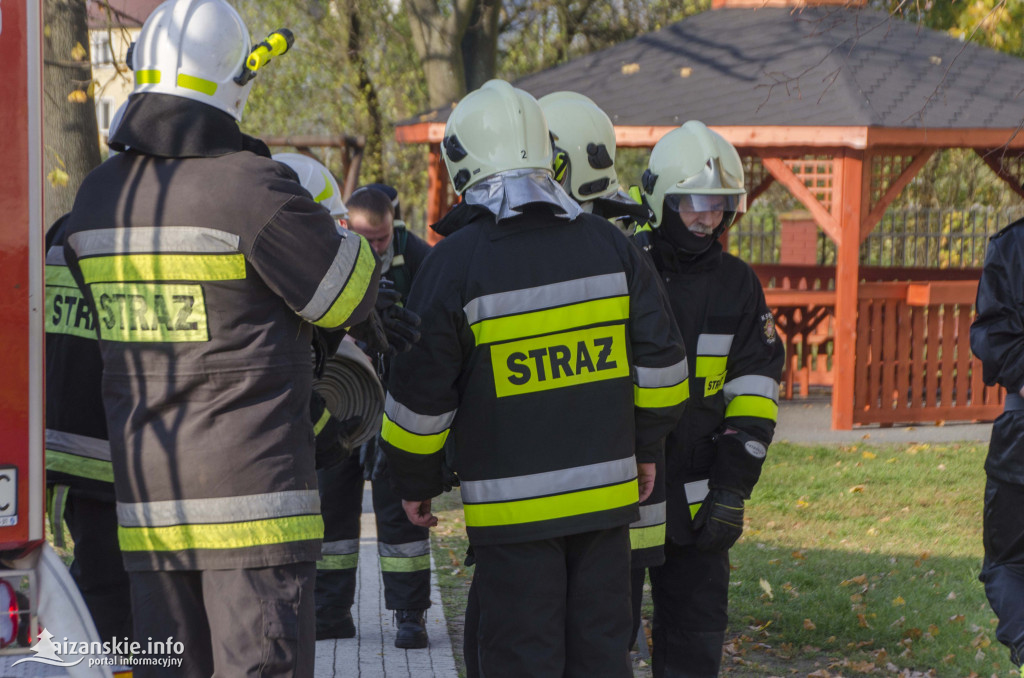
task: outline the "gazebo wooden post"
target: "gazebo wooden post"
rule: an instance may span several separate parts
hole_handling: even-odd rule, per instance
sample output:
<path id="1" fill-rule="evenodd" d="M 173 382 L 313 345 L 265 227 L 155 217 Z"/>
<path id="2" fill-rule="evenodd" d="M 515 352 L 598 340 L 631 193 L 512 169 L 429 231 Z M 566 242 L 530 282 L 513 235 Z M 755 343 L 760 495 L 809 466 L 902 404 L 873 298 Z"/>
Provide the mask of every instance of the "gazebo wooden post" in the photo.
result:
<path id="1" fill-rule="evenodd" d="M 833 214 L 838 220 L 840 237 L 837 243 L 835 283 L 836 298 L 835 309 L 835 349 L 833 355 L 834 384 L 832 394 L 832 428 L 836 430 L 851 430 L 853 425 L 856 358 L 856 341 L 859 275 L 859 258 L 861 222 L 865 211 L 864 151 L 846 149 L 834 157 L 833 192 L 832 196 Z"/>

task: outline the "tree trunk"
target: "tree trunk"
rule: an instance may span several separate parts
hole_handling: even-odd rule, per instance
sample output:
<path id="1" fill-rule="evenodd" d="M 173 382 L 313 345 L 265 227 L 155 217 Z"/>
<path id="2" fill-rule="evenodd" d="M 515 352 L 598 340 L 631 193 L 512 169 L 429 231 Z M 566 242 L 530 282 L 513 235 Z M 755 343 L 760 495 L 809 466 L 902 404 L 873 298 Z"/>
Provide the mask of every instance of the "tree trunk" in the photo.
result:
<path id="1" fill-rule="evenodd" d="M 44 90 L 44 170 L 49 180 L 44 183 L 44 222 L 47 226 L 71 209 L 78 188 L 87 173 L 100 163 L 98 130 L 93 98 L 87 94 L 92 80 L 91 64 L 88 51 L 89 40 L 85 0 L 44 0 L 43 84 Z"/>
<path id="2" fill-rule="evenodd" d="M 465 70 L 467 91 L 475 90 L 489 80 L 495 77 L 499 18 L 502 0 L 478 0 L 473 10 L 469 24 L 461 42 L 461 50 Z"/>
<path id="3" fill-rule="evenodd" d="M 366 39 L 358 12 L 352 12 L 349 16 L 350 23 L 349 38 L 349 58 L 356 68 L 358 75 L 358 88 L 365 98 L 370 129 L 365 136 L 365 144 L 362 150 L 362 160 L 369 160 L 371 175 L 374 181 L 384 182 L 383 159 L 383 124 L 384 116 L 375 84 L 371 77 L 364 56 L 364 43 Z"/>
<path id="4" fill-rule="evenodd" d="M 410 24 L 414 46 L 421 59 L 427 84 L 429 104 L 432 108 L 439 108 L 459 100 L 466 92 L 466 80 L 461 47 L 461 43 L 477 0 L 454 0 L 447 14 L 441 11 L 437 0 L 404 0 Z"/>

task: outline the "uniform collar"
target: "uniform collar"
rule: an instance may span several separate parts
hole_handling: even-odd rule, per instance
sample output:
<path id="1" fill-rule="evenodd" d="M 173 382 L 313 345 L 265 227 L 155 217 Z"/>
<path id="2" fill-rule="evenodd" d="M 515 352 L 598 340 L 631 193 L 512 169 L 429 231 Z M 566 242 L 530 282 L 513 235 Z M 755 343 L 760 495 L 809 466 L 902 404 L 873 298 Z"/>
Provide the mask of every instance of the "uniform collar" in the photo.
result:
<path id="1" fill-rule="evenodd" d="M 720 241 L 714 241 L 708 249 L 696 256 L 677 249 L 670 241 L 655 230 L 653 236 L 654 253 L 660 264 L 659 268 L 682 273 L 695 273 L 715 268 L 720 264 L 722 257 L 722 246 Z"/>
<path id="2" fill-rule="evenodd" d="M 152 156 L 171 158 L 200 157 L 215 157 L 246 150 L 269 157 L 269 150 L 262 141 L 243 134 L 234 119 L 228 114 L 209 105 L 181 97 L 156 93 L 144 93 L 131 96 L 120 125 L 110 140 L 110 148 L 119 151 L 130 150 Z"/>

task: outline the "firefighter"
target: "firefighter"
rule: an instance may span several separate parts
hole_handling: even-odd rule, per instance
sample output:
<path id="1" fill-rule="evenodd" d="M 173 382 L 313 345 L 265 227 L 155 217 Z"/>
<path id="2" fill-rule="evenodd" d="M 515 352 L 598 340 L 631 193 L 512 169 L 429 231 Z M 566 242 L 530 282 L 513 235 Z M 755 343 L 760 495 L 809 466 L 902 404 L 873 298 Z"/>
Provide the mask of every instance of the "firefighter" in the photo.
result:
<path id="1" fill-rule="evenodd" d="M 652 211 L 651 228 L 639 230 L 636 241 L 650 254 L 666 288 L 686 346 L 692 383 L 686 411 L 666 442 L 667 536 L 664 565 L 650 569 L 654 614 L 652 634 L 655 677 L 707 677 L 718 675 L 727 621 L 729 550 L 742 533 L 744 504 L 756 484 L 775 428 L 784 349 L 776 334 L 773 316 L 766 306 L 762 286 L 750 266 L 722 250 L 719 238 L 746 207 L 742 164 L 738 153 L 725 139 L 696 120 L 666 134 L 655 146 L 642 180 L 643 196 Z M 642 584 L 643 572 L 634 570 L 634 586 Z"/>
<path id="2" fill-rule="evenodd" d="M 538 100 L 551 129 L 553 148 L 552 170 L 555 178 L 569 194 L 584 210 L 610 220 L 628 235 L 632 235 L 637 225 L 647 223 L 649 217 L 647 208 L 621 189 L 615 169 L 616 142 L 614 128 L 606 113 L 585 95 L 570 90 L 550 93 Z"/>
<path id="3" fill-rule="evenodd" d="M 621 190 L 614 165 L 616 144 L 614 128 L 606 113 L 585 95 L 568 90 L 547 95 L 539 100 L 552 133 L 554 176 L 574 199 L 586 210 L 610 220 L 628 235 L 633 235 L 637 226 L 649 222 L 649 210 Z M 664 563 L 665 515 L 665 488 L 664 468 L 659 466 L 652 495 L 640 506 L 640 520 L 630 525 L 631 569 L 645 573 L 647 568 Z M 643 577 L 632 588 L 633 625 L 630 646 L 639 631 Z"/>
<path id="4" fill-rule="evenodd" d="M 272 157 L 275 161 L 283 163 L 294 171 L 302 187 L 338 221 L 338 225 L 342 227 L 342 223 L 348 216 L 348 209 L 343 200 L 340 188 L 332 172 L 320 162 L 308 156 L 297 153 L 275 153 Z"/>
<path id="5" fill-rule="evenodd" d="M 355 629 L 350 609 L 354 601 L 360 537 L 360 519 L 364 480 L 371 480 L 373 505 L 377 528 L 378 552 L 383 581 L 386 608 L 394 611 L 397 628 L 394 646 L 405 649 L 426 648 L 429 640 L 424 619 L 426 609 L 430 607 L 430 542 L 427 528 L 413 525 L 406 517 L 399 498 L 392 492 L 383 465 L 377 461 L 377 441 L 373 440 L 364 444 L 362 452 L 319 474 L 322 508 L 325 525 L 324 557 L 318 565 L 316 587 L 317 639 L 354 637 Z M 396 293 L 405 301 L 416 273 L 431 248 L 426 242 L 406 230 L 403 222 L 396 223 L 395 212 L 399 207 L 396 189 L 382 184 L 357 189 L 349 198 L 349 216 L 344 222 L 345 227 L 365 237 L 382 261 L 382 278 L 391 282 Z M 385 375 L 391 358 L 369 351 L 373 360 Z"/>
<path id="6" fill-rule="evenodd" d="M 983 527 L 984 559 L 980 577 L 990 604 L 998 619 L 996 637 L 1009 648 L 1012 662 L 1024 671 L 1024 576 L 1024 469 L 1021 451 L 1024 440 L 1024 366 L 1019 357 L 1024 349 L 1024 292 L 1019 282 L 1023 264 L 1024 220 L 1017 220 L 993 236 L 988 248 L 976 298 L 976 316 L 970 328 L 971 349 L 982 362 L 984 384 L 991 386 L 998 384 L 1007 390 L 1003 412 L 994 422 L 985 465 L 986 481 L 984 496 Z"/>
<path id="7" fill-rule="evenodd" d="M 242 134 L 238 126 L 255 73 L 290 44 L 291 34 L 281 29 L 253 48 L 241 17 L 223 0 L 168 0 L 148 17 L 131 52 L 135 88 L 110 146 L 121 152 L 85 177 L 67 221 L 64 251 L 67 263 L 92 312 L 104 365 L 102 383 L 117 498 L 119 541 L 131 586 L 135 638 L 173 638 L 189 649 L 183 667 L 136 667 L 136 676 L 205 676 L 227 674 L 312 677 L 314 650 L 313 581 L 323 533 L 314 467 L 314 428 L 308 417 L 313 376 L 309 358 L 314 326 L 334 330 L 379 317 L 373 313 L 380 271 L 372 249 L 358 234 L 338 231 L 331 216 L 297 183 L 295 173 L 272 159 L 264 143 Z"/>
<path id="8" fill-rule="evenodd" d="M 627 647 L 630 621 L 628 524 L 638 519 L 637 503 L 651 492 L 655 463 L 682 407 L 688 383 L 681 341 L 651 268 L 623 234 L 605 220 L 584 213 L 552 178 L 550 136 L 542 111 L 530 94 L 494 79 L 461 100 L 448 118 L 442 148 L 454 189 L 464 198 L 435 229 L 451 235 L 436 245 L 420 270 L 407 305 L 423 319 L 421 341 L 393 360 L 381 437 L 394 488 L 413 524 L 436 526 L 430 500 L 444 491 L 444 446 L 450 432 L 455 470 L 460 477 L 468 536 L 477 558 L 475 581 L 479 602 L 479 660 L 487 678 L 579 675 L 632 676 Z"/>
<path id="9" fill-rule="evenodd" d="M 61 218 L 46 234 L 46 468 L 51 526 L 57 545 L 63 545 L 63 522 L 67 524 L 74 546 L 74 558 L 70 570 L 102 639 L 132 637 L 132 617 L 128 575 L 123 564 L 117 538 L 117 520 L 110 449 L 101 393 L 102 360 L 96 341 L 94 319 L 66 265 L 63 248 L 65 219 Z"/>

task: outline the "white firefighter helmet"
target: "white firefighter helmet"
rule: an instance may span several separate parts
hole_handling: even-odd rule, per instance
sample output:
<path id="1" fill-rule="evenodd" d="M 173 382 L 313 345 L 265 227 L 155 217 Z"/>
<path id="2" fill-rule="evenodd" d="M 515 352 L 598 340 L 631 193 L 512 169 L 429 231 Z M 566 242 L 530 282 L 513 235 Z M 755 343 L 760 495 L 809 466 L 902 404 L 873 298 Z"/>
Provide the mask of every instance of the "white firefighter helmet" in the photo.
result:
<path id="1" fill-rule="evenodd" d="M 487 82 L 478 89 L 466 95 L 453 110 L 446 124 L 443 143 L 444 158 L 455 192 L 460 195 L 467 189 L 482 180 L 499 172 L 532 168 L 551 171 L 551 144 L 548 128 L 542 111 L 536 100 L 528 93 L 496 78 Z"/>
<path id="2" fill-rule="evenodd" d="M 327 208 L 331 215 L 336 218 L 344 218 L 348 217 L 348 211 L 342 199 L 338 183 L 328 168 L 321 163 L 305 155 L 297 153 L 277 153 L 272 156 L 273 159 L 287 165 L 298 175 L 301 185 L 312 195 L 314 200 Z"/>
<path id="3" fill-rule="evenodd" d="M 716 237 L 729 226 L 738 214 L 746 211 L 746 194 L 742 161 L 737 151 L 727 140 L 698 121 L 688 121 L 681 127 L 668 133 L 658 141 L 651 153 L 648 168 L 641 179 L 644 195 L 653 213 L 652 226 L 658 228 L 663 222 L 664 211 L 683 209 L 694 212 L 723 210 L 724 216 Z"/>
<path id="4" fill-rule="evenodd" d="M 606 113 L 585 95 L 570 91 L 562 91 L 549 94 L 538 100 L 553 136 L 553 170 L 555 179 L 561 183 L 575 200 L 581 202 L 615 195 L 620 187 L 614 165 L 616 149 L 614 126 Z"/>
<path id="5" fill-rule="evenodd" d="M 168 0 L 157 7 L 147 19 L 131 51 L 131 65 L 135 79 L 134 93 L 153 92 L 183 97 L 213 106 L 240 120 L 252 85 L 251 79 L 240 85 L 235 78 L 241 75 L 251 51 L 250 35 L 239 14 L 224 0 Z"/>

